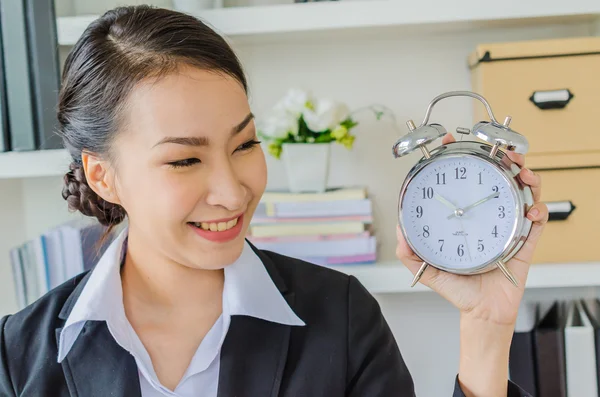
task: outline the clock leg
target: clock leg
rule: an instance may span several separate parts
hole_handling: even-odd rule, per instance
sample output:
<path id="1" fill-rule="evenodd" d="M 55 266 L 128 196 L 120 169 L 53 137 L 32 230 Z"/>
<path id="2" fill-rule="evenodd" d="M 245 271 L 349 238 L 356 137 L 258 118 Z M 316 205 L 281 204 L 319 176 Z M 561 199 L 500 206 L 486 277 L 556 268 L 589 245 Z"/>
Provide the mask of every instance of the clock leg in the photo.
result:
<path id="1" fill-rule="evenodd" d="M 498 267 L 503 273 L 511 282 L 511 283 L 517 287 L 519 286 L 518 282 L 512 272 L 506 266 L 502 261 L 498 261 L 497 264 Z"/>
<path id="2" fill-rule="evenodd" d="M 412 282 L 411 287 L 414 287 L 420 279 L 424 272 L 428 266 L 429 265 L 425 262 L 424 261 L 422 265 L 416 274 Z"/>

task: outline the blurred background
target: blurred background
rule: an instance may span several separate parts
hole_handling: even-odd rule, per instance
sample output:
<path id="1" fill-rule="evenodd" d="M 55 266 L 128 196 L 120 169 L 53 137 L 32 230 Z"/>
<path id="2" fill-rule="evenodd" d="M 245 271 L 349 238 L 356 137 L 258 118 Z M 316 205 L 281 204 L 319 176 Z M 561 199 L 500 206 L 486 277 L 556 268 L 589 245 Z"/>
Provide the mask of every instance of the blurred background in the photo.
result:
<path id="1" fill-rule="evenodd" d="M 511 376 L 537 395 L 544 396 L 544 390 L 576 383 L 588 386 L 585 396 L 598 396 L 597 319 L 595 304 L 600 291 L 600 232 L 600 141 L 596 119 L 600 98 L 600 4 L 597 0 L 457 1 L 347 0 L 323 1 L 263 0 L 105 0 L 0 0 L 1 44 L 0 131 L 0 315 L 15 312 L 64 280 L 95 265 L 91 248 L 101 232 L 96 224 L 68 211 L 60 192 L 70 159 L 53 135 L 59 78 L 64 60 L 86 26 L 103 12 L 119 5 L 145 4 L 174 9 L 197 16 L 226 37 L 240 57 L 248 75 L 250 103 L 259 123 L 267 119 L 275 105 L 294 95 L 309 95 L 316 101 L 328 99 L 353 112 L 352 141 L 347 145 L 331 142 L 322 150 L 307 141 L 304 152 L 283 149 L 280 157 L 272 155 L 273 147 L 265 146 L 269 170 L 268 189 L 248 236 L 259 246 L 306 259 L 356 275 L 379 300 L 415 380 L 417 396 L 449 396 L 458 368 L 458 314 L 451 305 L 421 285 L 409 288 L 412 276 L 395 257 L 398 192 L 405 176 L 421 154 L 394 160 L 390 147 L 407 130 L 405 122 L 412 119 L 419 124 L 431 99 L 445 91 L 472 90 L 488 99 L 498 120 L 512 115 L 511 127 L 528 137 L 531 149 L 527 165 L 543 174 L 543 200 L 551 204 L 554 215 L 541 242 L 529 278 L 523 308 L 513 344 Z M 437 104 L 431 119 L 452 131 L 487 118 L 480 104 L 466 98 L 457 98 Z M 563 304 L 586 299 L 575 319 L 568 324 Z M 573 359 L 567 350 L 581 342 L 591 350 L 586 359 Z M 554 361 L 566 364 L 547 369 L 541 357 L 559 345 Z M 571 327 L 585 328 L 584 337 L 573 342 Z M 553 342 L 543 342 L 542 333 L 551 332 Z"/>

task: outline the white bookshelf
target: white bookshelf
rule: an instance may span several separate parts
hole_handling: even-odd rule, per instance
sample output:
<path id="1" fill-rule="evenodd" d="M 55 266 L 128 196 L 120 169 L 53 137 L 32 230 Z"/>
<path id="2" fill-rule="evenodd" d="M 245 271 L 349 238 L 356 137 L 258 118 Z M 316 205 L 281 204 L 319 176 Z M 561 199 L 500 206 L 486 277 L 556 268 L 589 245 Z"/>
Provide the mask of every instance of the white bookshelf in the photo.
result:
<path id="1" fill-rule="evenodd" d="M 57 149 L 55 150 L 47 150 L 0 153 L 0 179 L 13 179 L 39 177 L 59 176 L 64 174 L 68 169 L 70 157 L 65 149 Z"/>
<path id="2" fill-rule="evenodd" d="M 470 88 L 470 77 L 466 62 L 467 55 L 480 43 L 600 35 L 600 0 L 547 1 L 543 0 L 508 0 L 502 1 L 456 0 L 409 1 L 405 0 L 348 0 L 296 4 L 292 4 L 207 10 L 197 15 L 230 39 L 249 77 L 251 106 L 257 115 L 268 108 L 290 87 L 310 88 L 316 95 L 344 100 L 352 109 L 379 102 L 394 110 L 402 128 L 407 119 L 421 120 L 430 100 L 441 92 Z M 412 274 L 395 259 L 395 217 L 390 215 L 396 208 L 398 187 L 412 164 L 409 158 L 399 161 L 391 157 L 391 145 L 399 134 L 390 127 L 365 116 L 357 130 L 356 147 L 350 152 L 336 146 L 332 151 L 330 179 L 332 185 L 365 185 L 374 201 L 374 215 L 381 262 L 375 265 L 345 266 L 336 269 L 356 276 L 377 298 L 395 335 L 415 381 L 417 395 L 432 396 L 448 395 L 451 391 L 458 361 L 458 314 L 448 302 L 420 284 L 411 289 Z M 0 260 L 0 315 L 14 311 L 16 305 L 7 253 L 10 247 L 68 219 L 70 215 L 60 194 L 62 179 L 70 160 L 65 150 L 0 154 L 0 254 L 4 255 Z M 551 299 L 569 291 L 582 295 L 600 295 L 600 263 L 532 264 L 527 284 L 528 292 Z M 66 4 L 57 22 L 62 59 L 96 15 L 66 16 L 75 13 L 77 2 L 86 2 L 98 9 L 100 3 L 93 0 L 58 0 Z M 436 107 L 434 119 L 452 130 L 457 126 L 472 126 L 471 101 L 449 101 Z M 278 189 L 286 186 L 282 165 L 267 156 L 269 188 Z"/>
<path id="3" fill-rule="evenodd" d="M 392 0 L 352 1 L 338 1 L 307 3 L 298 3 L 263 6 L 233 7 L 207 10 L 195 15 L 200 18 L 225 35 L 232 37 L 259 35 L 278 35 L 292 33 L 382 28 L 387 27 L 403 28 L 422 31 L 442 29 L 480 29 L 488 25 L 493 28 L 526 26 L 542 23 L 554 23 L 565 24 L 597 19 L 600 14 L 600 2 L 587 0 L 560 1 L 526 0 L 489 1 L 483 4 L 478 0 L 436 1 L 434 6 L 432 2 L 422 1 L 408 2 Z M 61 45 L 73 45 L 91 21 L 98 17 L 94 15 L 58 18 L 58 40 Z"/>
<path id="4" fill-rule="evenodd" d="M 410 286 L 413 276 L 404 265 L 396 261 L 389 261 L 376 264 L 337 266 L 333 268 L 342 272 L 356 276 L 367 289 L 373 293 L 379 294 L 404 293 L 431 291 L 429 288 L 420 283 L 411 288 Z M 591 262 L 589 263 L 542 264 L 531 265 L 526 285 L 526 289 L 565 288 L 594 287 L 600 287 L 600 262 Z"/>

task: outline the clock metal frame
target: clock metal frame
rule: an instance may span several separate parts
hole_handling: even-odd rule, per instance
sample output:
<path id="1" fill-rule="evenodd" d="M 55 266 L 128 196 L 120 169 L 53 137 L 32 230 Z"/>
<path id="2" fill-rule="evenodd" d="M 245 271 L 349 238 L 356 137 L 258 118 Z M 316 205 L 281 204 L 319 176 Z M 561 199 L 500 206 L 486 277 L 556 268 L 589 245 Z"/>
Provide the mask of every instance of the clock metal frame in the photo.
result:
<path id="1" fill-rule="evenodd" d="M 418 173 L 428 165 L 442 159 L 452 157 L 460 158 L 473 157 L 481 161 L 485 161 L 497 170 L 505 180 L 509 183 L 516 205 L 514 209 L 516 220 L 510 236 L 500 254 L 491 260 L 481 265 L 463 269 L 453 269 L 434 263 L 425 262 L 426 264 L 447 272 L 458 274 L 471 275 L 484 273 L 498 267 L 505 273 L 504 262 L 509 260 L 520 250 L 527 238 L 531 229 L 532 223 L 526 216 L 528 210 L 534 204 L 533 195 L 530 188 L 521 181 L 518 175 L 521 168 L 509 158 L 506 154 L 489 144 L 472 141 L 462 141 L 439 146 L 431 151 L 428 156 L 424 156 L 412 167 L 404 181 L 400 190 L 398 202 L 398 212 L 397 216 L 401 231 L 410 248 L 421 258 L 418 251 L 410 239 L 402 221 L 403 202 L 408 187 Z"/>

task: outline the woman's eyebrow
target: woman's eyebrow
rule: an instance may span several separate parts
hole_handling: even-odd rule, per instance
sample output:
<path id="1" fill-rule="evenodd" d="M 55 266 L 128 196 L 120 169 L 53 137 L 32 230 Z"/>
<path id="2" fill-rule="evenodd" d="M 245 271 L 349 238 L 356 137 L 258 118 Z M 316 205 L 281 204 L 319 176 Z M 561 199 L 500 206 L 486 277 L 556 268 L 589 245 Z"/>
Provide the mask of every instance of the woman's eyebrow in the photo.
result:
<path id="1" fill-rule="evenodd" d="M 209 146 L 209 139 L 203 136 L 199 137 L 193 136 L 191 137 L 164 137 L 152 147 L 154 147 L 166 143 L 171 143 L 183 145 L 188 146 Z M 235 135 L 243 130 L 249 123 L 254 117 L 253 113 L 251 111 L 244 119 L 244 120 L 232 129 L 231 134 Z"/>
<path id="2" fill-rule="evenodd" d="M 242 122 L 235 127 L 234 128 L 232 132 L 232 135 L 234 135 L 242 131 L 249 123 L 254 117 L 254 115 L 251 111 L 244 119 Z"/>

